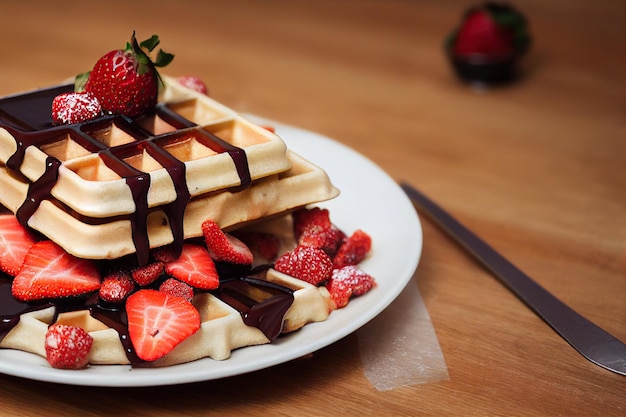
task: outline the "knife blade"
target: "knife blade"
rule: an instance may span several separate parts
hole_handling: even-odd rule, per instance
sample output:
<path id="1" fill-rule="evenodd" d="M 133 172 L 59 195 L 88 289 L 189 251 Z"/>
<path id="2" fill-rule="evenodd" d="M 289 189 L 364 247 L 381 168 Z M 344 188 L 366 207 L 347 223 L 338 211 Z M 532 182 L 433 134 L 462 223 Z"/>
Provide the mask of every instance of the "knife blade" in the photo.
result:
<path id="1" fill-rule="evenodd" d="M 400 186 L 414 204 L 418 208 L 478 260 L 508 288 L 575 349 L 590 361 L 606 369 L 622 375 L 626 375 L 626 345 L 622 342 L 598 326 L 575 311 L 536 282 L 454 218 L 438 205 L 414 187 L 402 181 Z"/>

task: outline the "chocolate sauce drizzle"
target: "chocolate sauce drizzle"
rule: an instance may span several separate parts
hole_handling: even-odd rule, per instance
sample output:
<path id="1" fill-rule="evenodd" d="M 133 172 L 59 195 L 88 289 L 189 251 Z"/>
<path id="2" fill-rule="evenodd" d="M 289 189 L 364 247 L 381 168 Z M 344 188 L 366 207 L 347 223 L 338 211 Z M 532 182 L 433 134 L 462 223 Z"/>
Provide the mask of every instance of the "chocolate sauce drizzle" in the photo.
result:
<path id="1" fill-rule="evenodd" d="M 165 105 L 158 105 L 153 113 L 176 128 L 177 132 L 154 136 L 138 123 L 141 118 L 134 120 L 125 117 L 108 115 L 82 124 L 53 126 L 50 112 L 52 101 L 57 95 L 74 91 L 73 83 L 0 99 L 0 127 L 6 129 L 15 138 L 16 149 L 6 163 L 7 167 L 29 182 L 27 197 L 16 213 L 17 220 L 25 226 L 44 200 L 52 199 L 51 192 L 57 182 L 62 161 L 50 155 L 46 157 L 44 173 L 36 180 L 31 182 L 19 172 L 29 146 L 39 147 L 53 143 L 66 135 L 90 152 L 98 154 L 106 166 L 124 179 L 132 194 L 136 207 L 131 219 L 132 233 L 138 264 L 148 263 L 150 247 L 147 230 L 147 220 L 149 212 L 148 197 L 151 180 L 150 174 L 135 168 L 125 160 L 140 152 L 146 152 L 168 172 L 176 191 L 176 198 L 164 208 L 174 239 L 173 248 L 179 253 L 182 248 L 184 235 L 183 225 L 184 213 L 191 196 L 186 181 L 186 165 L 156 144 L 176 134 L 193 134 L 197 141 L 219 153 L 228 153 L 235 165 L 240 181 L 231 191 L 235 192 L 246 188 L 252 183 L 245 150 L 232 145 L 209 131 L 184 118 Z M 282 331 L 285 314 L 294 301 L 293 291 L 285 287 L 238 272 L 219 274 L 223 279 L 218 289 L 211 292 L 217 297 L 239 311 L 245 324 L 259 328 L 269 340 L 274 340 Z M 23 303 L 14 299 L 11 292 L 11 277 L 0 272 L 0 342 L 19 323 L 21 314 L 55 307 L 53 321 L 63 312 L 88 310 L 91 316 L 117 331 L 128 359 L 133 367 L 150 366 L 136 355 L 129 336 L 127 318 L 123 305 L 108 306 L 101 303 L 96 294 L 86 299 L 44 300 L 38 303 Z M 113 124 L 133 137 L 134 141 L 127 144 L 109 147 L 97 138 L 94 132 Z M 251 288 L 259 290 L 267 296 L 260 301 L 253 298 Z"/>
<path id="2" fill-rule="evenodd" d="M 50 111 L 52 101 L 57 94 L 73 91 L 73 84 L 60 86 L 5 98 L 0 100 L 0 127 L 6 128 L 16 139 L 16 149 L 7 162 L 7 167 L 17 173 L 24 161 L 26 149 L 30 146 L 38 146 L 53 143 L 63 135 L 68 135 L 87 150 L 100 156 L 105 165 L 126 181 L 135 202 L 135 212 L 130 217 L 133 241 L 138 263 L 143 264 L 148 263 L 150 247 L 148 236 L 147 220 L 150 209 L 148 205 L 148 196 L 151 180 L 150 174 L 134 168 L 124 160 L 144 150 L 168 172 L 176 191 L 176 198 L 164 208 L 173 237 L 172 248 L 180 254 L 184 236 L 184 213 L 191 196 L 186 181 L 185 164 L 158 146 L 159 140 L 182 133 L 192 135 L 202 144 L 219 153 L 228 153 L 233 161 L 241 183 L 231 189 L 235 192 L 246 188 L 252 183 L 245 151 L 227 142 L 183 117 L 165 105 L 158 105 L 152 116 L 158 116 L 179 130 L 175 132 L 154 136 L 134 120 L 120 116 L 104 116 L 93 121 L 65 126 L 53 126 Z M 21 224 L 28 227 L 28 221 L 38 208 L 42 201 L 50 198 L 52 189 L 57 181 L 59 168 L 63 162 L 48 155 L 45 172 L 39 179 L 30 183 L 27 198 L 18 210 L 17 217 Z M 110 147 L 104 144 L 91 133 L 113 123 L 135 139 L 131 143 Z"/>
<path id="3" fill-rule="evenodd" d="M 87 298 L 64 299 L 49 301 L 44 300 L 39 303 L 25 303 L 15 300 L 11 293 L 11 277 L 0 272 L 0 342 L 19 322 L 22 314 L 54 307 L 55 311 L 51 323 L 56 322 L 59 314 L 76 311 L 88 311 L 91 316 L 117 332 L 127 358 L 132 367 L 150 367 L 151 363 L 138 358 L 129 335 L 127 316 L 123 304 L 107 305 L 101 302 L 96 293 Z M 243 276 L 234 278 L 226 278 L 221 282 L 219 287 L 211 293 L 240 312 L 243 320 L 246 325 L 259 328 L 270 341 L 275 340 L 281 333 L 286 312 L 294 302 L 293 290 L 259 278 Z M 263 300 L 257 300 L 250 296 L 252 287 L 267 295 Z"/>

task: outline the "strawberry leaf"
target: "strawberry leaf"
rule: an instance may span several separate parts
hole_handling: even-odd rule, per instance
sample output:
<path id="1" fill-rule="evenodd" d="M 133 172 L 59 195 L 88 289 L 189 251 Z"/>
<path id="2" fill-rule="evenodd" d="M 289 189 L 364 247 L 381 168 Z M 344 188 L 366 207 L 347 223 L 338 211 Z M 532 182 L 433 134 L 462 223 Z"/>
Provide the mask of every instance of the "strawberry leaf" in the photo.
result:
<path id="1" fill-rule="evenodd" d="M 162 67 L 166 66 L 170 63 L 171 63 L 174 57 L 174 55 L 163 51 L 161 48 L 158 52 L 158 53 L 154 62 L 155 67 Z"/>
<path id="2" fill-rule="evenodd" d="M 160 42 L 158 35 L 152 35 L 152 37 L 143 41 L 139 44 L 142 48 L 144 48 L 150 52 L 153 51 Z"/>
<path id="3" fill-rule="evenodd" d="M 89 71 L 77 75 L 75 78 L 74 88 L 75 92 L 81 92 L 85 91 L 85 86 L 89 78 L 91 71 Z"/>

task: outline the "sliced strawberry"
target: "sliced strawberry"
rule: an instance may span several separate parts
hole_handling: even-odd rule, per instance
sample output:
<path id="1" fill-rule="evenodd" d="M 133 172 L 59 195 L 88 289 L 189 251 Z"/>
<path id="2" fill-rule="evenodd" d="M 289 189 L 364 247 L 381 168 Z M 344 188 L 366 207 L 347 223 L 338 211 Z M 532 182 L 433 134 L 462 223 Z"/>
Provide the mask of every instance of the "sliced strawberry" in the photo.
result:
<path id="1" fill-rule="evenodd" d="M 146 286 L 151 284 L 159 278 L 164 272 L 164 263 L 157 261 L 136 268 L 132 270 L 132 278 L 138 285 L 142 286 Z"/>
<path id="2" fill-rule="evenodd" d="M 88 356 L 93 343 L 93 337 L 79 327 L 68 325 L 54 324 L 49 327 L 45 336 L 45 345 L 46 359 L 53 368 L 66 369 L 80 369 L 88 366 Z"/>
<path id="3" fill-rule="evenodd" d="M 176 260 L 178 256 L 177 256 L 176 252 L 173 248 L 169 247 L 162 247 L 158 249 L 153 253 L 153 257 L 156 261 L 160 261 L 164 264 Z"/>
<path id="4" fill-rule="evenodd" d="M 333 260 L 333 264 L 334 268 L 340 268 L 349 265 L 356 265 L 366 258 L 371 249 L 372 241 L 370 236 L 365 231 L 358 229 L 351 236 L 346 239 L 340 247 L 336 255 Z"/>
<path id="5" fill-rule="evenodd" d="M 300 245 L 307 246 L 314 246 L 323 250 L 332 258 L 336 255 L 339 248 L 345 240 L 346 236 L 341 230 L 334 226 L 329 227 L 325 229 L 316 226 L 312 226 L 305 229 L 302 233 L 298 242 Z"/>
<path id="6" fill-rule="evenodd" d="M 246 231 L 248 232 L 238 233 L 237 236 L 253 253 L 257 254 L 264 259 L 268 261 L 273 261 L 278 255 L 280 247 L 280 241 L 278 237 L 271 233 L 255 231 Z"/>
<path id="7" fill-rule="evenodd" d="M 208 290 L 217 288 L 219 285 L 219 277 L 213 260 L 208 251 L 202 246 L 189 243 L 185 243 L 183 247 L 180 257 L 175 261 L 166 264 L 165 269 L 167 274 L 185 282 L 195 288 Z"/>
<path id="8" fill-rule="evenodd" d="M 308 230 L 313 233 L 316 231 L 320 231 L 328 229 L 332 226 L 328 209 L 323 209 L 319 207 L 315 207 L 311 208 L 305 208 L 297 210 L 292 214 L 293 222 L 294 235 L 297 241 L 300 239 L 303 233 Z"/>
<path id="9" fill-rule="evenodd" d="M 335 308 L 342 308 L 347 305 L 351 297 L 363 295 L 377 285 L 373 277 L 361 270 L 356 265 L 350 265 L 342 268 L 333 270 L 332 275 L 326 286 L 335 304 Z"/>
<path id="10" fill-rule="evenodd" d="M 209 219 L 202 223 L 202 230 L 208 250 L 213 259 L 217 261 L 245 265 L 251 264 L 253 260 L 253 255 L 250 249 L 240 240 L 230 234 L 223 232 L 217 223 Z"/>
<path id="11" fill-rule="evenodd" d="M 98 100 L 93 94 L 85 92 L 79 92 L 77 93 L 65 93 L 55 97 L 52 103 L 52 117 L 54 124 L 58 125 L 65 124 L 73 124 L 93 119 L 102 115 L 102 109 Z"/>
<path id="12" fill-rule="evenodd" d="M 15 216 L 11 214 L 2 214 L 0 217 L 0 269 L 10 275 L 15 276 L 18 272 L 30 247 L 35 243 L 34 237 L 20 224 Z"/>
<path id="13" fill-rule="evenodd" d="M 196 91 L 202 94 L 208 95 L 208 89 L 205 83 L 199 77 L 190 75 L 185 75 L 187 76 L 182 76 L 178 77 L 178 82 L 185 87 L 194 91 Z"/>
<path id="14" fill-rule="evenodd" d="M 104 301 L 110 303 L 122 303 L 135 288 L 135 283 L 129 271 L 115 271 L 106 275 L 102 281 L 99 291 L 99 298 Z"/>
<path id="15" fill-rule="evenodd" d="M 284 254 L 277 259 L 274 264 L 274 268 L 278 271 L 307 282 L 313 285 L 317 285 L 329 279 L 332 273 L 332 260 L 322 249 L 311 246 L 297 246 L 296 248 Z"/>
<path id="16" fill-rule="evenodd" d="M 190 302 L 192 301 L 194 294 L 194 289 L 188 284 L 177 279 L 173 278 L 169 278 L 160 285 L 159 290 L 168 294 L 182 298 Z"/>
<path id="17" fill-rule="evenodd" d="M 138 357 L 149 362 L 160 358 L 169 353 L 172 349 L 197 331 L 200 326 L 200 316 L 196 308 L 190 303 L 182 298 L 170 295 L 160 291 L 148 289 L 143 289 L 133 294 L 127 299 L 126 307 L 129 335 Z"/>
<path id="18" fill-rule="evenodd" d="M 27 253 L 21 269 L 13 280 L 12 289 L 13 296 L 19 301 L 27 301 L 83 295 L 98 290 L 101 284 L 100 275 L 94 263 L 90 261 L 77 258 L 67 253 L 59 246 L 51 241 L 42 241 L 34 244 Z"/>

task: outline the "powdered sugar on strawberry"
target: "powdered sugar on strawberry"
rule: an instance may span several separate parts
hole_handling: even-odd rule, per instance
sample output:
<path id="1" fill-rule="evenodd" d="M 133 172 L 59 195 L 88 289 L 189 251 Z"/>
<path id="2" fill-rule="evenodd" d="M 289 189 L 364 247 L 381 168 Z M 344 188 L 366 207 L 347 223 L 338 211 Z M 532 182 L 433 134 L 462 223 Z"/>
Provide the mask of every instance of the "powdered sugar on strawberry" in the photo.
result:
<path id="1" fill-rule="evenodd" d="M 59 324 L 54 324 L 49 327 L 45 337 L 45 346 L 46 358 L 52 367 L 62 369 L 78 369 L 85 368 L 88 364 L 88 356 L 93 344 L 93 337 L 79 327 Z"/>
<path id="2" fill-rule="evenodd" d="M 351 297 L 363 295 L 376 286 L 375 280 L 371 276 L 354 265 L 349 265 L 338 269 L 334 269 L 331 277 L 327 285 L 327 288 L 335 304 L 336 308 L 342 308 L 347 305 Z"/>
<path id="3" fill-rule="evenodd" d="M 52 117 L 54 124 L 60 125 L 63 124 L 73 124 L 93 119 L 102 115 L 102 109 L 99 100 L 91 93 L 65 93 L 58 96 L 53 99 L 52 108 Z"/>

